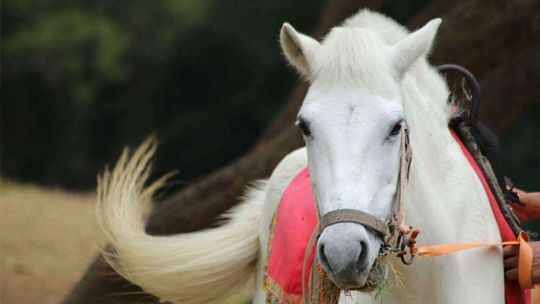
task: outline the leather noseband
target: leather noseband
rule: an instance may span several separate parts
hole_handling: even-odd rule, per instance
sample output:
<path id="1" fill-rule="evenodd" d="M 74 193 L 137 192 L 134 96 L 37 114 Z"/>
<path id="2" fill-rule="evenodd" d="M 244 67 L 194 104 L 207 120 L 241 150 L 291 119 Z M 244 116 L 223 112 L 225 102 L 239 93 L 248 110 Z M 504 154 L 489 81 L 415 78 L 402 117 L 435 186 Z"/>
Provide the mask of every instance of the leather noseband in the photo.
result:
<path id="1" fill-rule="evenodd" d="M 384 239 L 389 232 L 389 228 L 385 223 L 374 216 L 368 213 L 359 210 L 351 209 L 340 209 L 338 210 L 330 211 L 321 218 L 319 226 L 320 227 L 319 234 L 327 227 L 339 223 L 355 223 L 360 224 L 375 231 Z"/>

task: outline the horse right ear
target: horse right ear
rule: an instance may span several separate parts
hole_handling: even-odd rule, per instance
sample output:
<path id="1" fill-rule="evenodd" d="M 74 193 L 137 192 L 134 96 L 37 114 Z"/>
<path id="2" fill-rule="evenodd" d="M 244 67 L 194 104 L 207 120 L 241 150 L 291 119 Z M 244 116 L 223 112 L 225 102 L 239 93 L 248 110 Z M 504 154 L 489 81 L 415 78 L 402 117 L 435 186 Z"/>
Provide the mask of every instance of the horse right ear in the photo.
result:
<path id="1" fill-rule="evenodd" d="M 314 39 L 298 32 L 288 23 L 284 23 L 281 29 L 280 38 L 281 47 L 289 63 L 295 67 L 301 74 L 307 78 L 311 78 L 313 73 L 312 65 L 313 63 L 313 58 L 317 50 L 320 46 L 320 43 Z"/>
<path id="2" fill-rule="evenodd" d="M 409 67 L 419 58 L 428 54 L 431 49 L 434 39 L 442 20 L 439 18 L 435 18 L 418 30 L 410 34 L 392 46 L 393 58 L 393 63 L 401 77 Z"/>

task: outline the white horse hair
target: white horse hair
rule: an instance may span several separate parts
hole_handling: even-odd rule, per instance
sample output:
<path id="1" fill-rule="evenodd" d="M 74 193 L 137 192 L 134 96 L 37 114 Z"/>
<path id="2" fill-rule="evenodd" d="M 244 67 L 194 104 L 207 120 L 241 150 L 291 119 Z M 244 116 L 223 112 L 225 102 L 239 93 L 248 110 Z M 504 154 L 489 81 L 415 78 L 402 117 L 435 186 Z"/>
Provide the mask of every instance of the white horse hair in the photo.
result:
<path id="1" fill-rule="evenodd" d="M 267 182 L 260 182 L 248 190 L 243 202 L 226 214 L 227 222 L 216 228 L 171 236 L 151 236 L 145 233 L 145 215 L 155 191 L 164 184 L 164 178 L 145 188 L 151 158 L 155 148 L 153 142 L 147 142 L 131 156 L 126 151 L 112 172 L 105 170 L 98 186 L 97 219 L 114 252 L 105 255 L 107 260 L 119 274 L 164 301 L 179 303 L 203 303 L 216 302 L 240 287 L 256 272 L 256 287 L 252 303 L 265 303 L 266 293 L 262 287 L 269 235 L 269 225 L 285 188 L 299 171 L 309 165 L 315 198 L 321 214 L 341 208 L 361 209 L 386 221 L 396 189 L 399 154 L 399 129 L 404 120 L 409 127 L 413 159 L 404 203 L 406 223 L 422 230 L 418 241 L 422 244 L 435 244 L 465 242 L 500 242 L 500 236 L 484 189 L 447 128 L 451 113 L 447 103 L 449 92 L 444 80 L 426 60 L 441 19 L 434 19 L 412 34 L 391 19 L 367 10 L 362 10 L 331 31 L 321 43 L 298 32 L 288 24 L 284 24 L 281 33 L 281 45 L 287 59 L 312 84 L 299 114 L 298 123 L 305 133 L 306 147 L 293 152 L 282 160 Z M 390 261 L 401 274 L 402 287 L 389 276 L 391 288 L 383 301 L 388 303 L 504 303 L 503 267 L 500 248 L 471 250 L 437 258 L 417 258 L 412 266 L 403 266 L 396 258 Z M 338 286 L 362 286 L 380 247 L 382 241 L 359 224 L 343 223 L 331 226 L 323 231 L 319 240 L 318 254 L 325 257 L 324 269 Z M 369 293 L 351 292 L 349 296 L 342 295 L 340 302 L 374 303 L 374 296 Z"/>

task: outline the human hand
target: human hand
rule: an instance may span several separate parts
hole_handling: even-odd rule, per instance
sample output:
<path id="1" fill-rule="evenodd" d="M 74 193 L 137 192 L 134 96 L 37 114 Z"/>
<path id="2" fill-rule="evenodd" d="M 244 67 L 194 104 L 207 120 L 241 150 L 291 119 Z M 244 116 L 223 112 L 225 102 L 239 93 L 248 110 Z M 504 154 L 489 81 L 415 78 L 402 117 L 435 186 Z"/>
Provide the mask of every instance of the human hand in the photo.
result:
<path id="1" fill-rule="evenodd" d="M 519 246 L 509 245 L 503 248 L 504 265 L 505 273 L 506 278 L 510 280 L 518 280 L 518 272 Z M 531 269 L 532 281 L 534 283 L 540 283 L 540 242 L 530 242 L 532 249 L 533 254 L 532 271 Z"/>
<path id="2" fill-rule="evenodd" d="M 528 193 L 516 188 L 512 188 L 513 191 L 517 192 L 520 200 L 525 206 L 515 203 L 511 205 L 514 210 L 520 221 L 525 221 L 533 219 L 540 219 L 540 192 L 532 192 Z"/>

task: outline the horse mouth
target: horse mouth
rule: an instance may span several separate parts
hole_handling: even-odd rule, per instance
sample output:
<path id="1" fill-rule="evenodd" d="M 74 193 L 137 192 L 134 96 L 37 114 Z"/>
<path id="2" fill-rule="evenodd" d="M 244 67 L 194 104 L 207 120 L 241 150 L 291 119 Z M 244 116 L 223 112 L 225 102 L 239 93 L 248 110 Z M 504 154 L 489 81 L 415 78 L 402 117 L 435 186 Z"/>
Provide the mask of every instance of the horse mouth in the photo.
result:
<path id="1" fill-rule="evenodd" d="M 378 256 L 369 271 L 361 273 L 356 272 L 340 273 L 333 273 L 328 275 L 332 281 L 339 289 L 347 291 L 354 290 L 364 292 L 369 292 L 380 289 L 385 285 L 388 272 L 388 264 L 384 261 L 384 257 Z"/>
<path id="2" fill-rule="evenodd" d="M 367 277 L 365 284 L 357 290 L 367 292 L 379 289 L 386 284 L 387 277 L 389 265 L 385 261 L 384 257 L 378 256 L 373 265 Z"/>
<path id="3" fill-rule="evenodd" d="M 347 222 L 330 225 L 323 230 L 320 235 L 317 244 L 317 258 L 319 263 L 326 275 L 332 282 L 335 286 L 342 290 L 367 290 L 376 288 L 386 275 L 386 270 L 381 263 L 386 255 L 380 253 L 381 241 L 378 236 L 367 229 L 362 225 Z"/>

